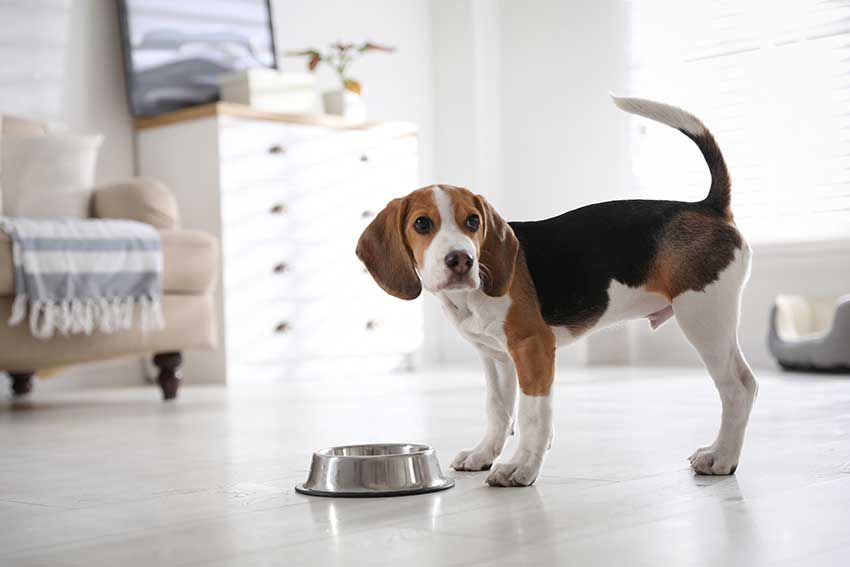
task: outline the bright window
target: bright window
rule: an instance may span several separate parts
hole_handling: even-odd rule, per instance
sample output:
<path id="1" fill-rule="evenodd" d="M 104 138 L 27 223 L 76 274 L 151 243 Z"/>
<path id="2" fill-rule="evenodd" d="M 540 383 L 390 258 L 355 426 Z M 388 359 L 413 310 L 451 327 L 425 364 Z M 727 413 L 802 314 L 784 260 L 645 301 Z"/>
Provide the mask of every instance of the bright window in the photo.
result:
<path id="1" fill-rule="evenodd" d="M 677 2 L 672 0 L 636 1 L 630 3 L 630 79 L 629 94 L 673 103 L 696 113 L 714 133 L 724 154 L 732 176 L 733 210 L 739 227 L 750 242 L 808 241 L 850 239 L 850 1 L 776 0 Z M 697 149 L 677 131 L 639 119 L 634 130 L 635 153 L 633 166 L 643 197 L 694 200 L 702 199 L 708 190 L 708 172 Z"/>

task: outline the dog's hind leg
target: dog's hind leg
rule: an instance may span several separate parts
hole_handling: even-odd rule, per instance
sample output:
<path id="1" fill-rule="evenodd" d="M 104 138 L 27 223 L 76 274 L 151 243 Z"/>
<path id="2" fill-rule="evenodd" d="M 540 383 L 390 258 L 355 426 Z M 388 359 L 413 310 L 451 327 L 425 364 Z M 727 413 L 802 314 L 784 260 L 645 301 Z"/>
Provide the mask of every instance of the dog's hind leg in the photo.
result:
<path id="1" fill-rule="evenodd" d="M 484 438 L 473 448 L 464 450 L 457 454 L 451 465 L 453 469 L 460 471 L 478 471 L 490 469 L 494 460 L 500 455 L 512 430 L 515 413 L 517 384 L 516 372 L 512 361 L 506 354 L 500 357 L 487 353 L 482 353 L 485 370 L 487 396 L 486 401 L 486 428 Z"/>
<path id="2" fill-rule="evenodd" d="M 700 291 L 687 291 L 673 299 L 673 310 L 677 320 L 685 335 L 699 353 L 713 379 L 720 396 L 722 407 L 721 425 L 716 439 L 711 445 L 698 449 L 689 459 L 695 473 L 713 475 L 733 474 L 737 467 L 751 408 L 757 392 L 757 384 L 752 372 L 739 347 L 737 332 L 739 318 L 741 293 L 749 272 L 749 250 L 745 243 L 743 248 L 735 252 L 735 260 L 719 274 L 717 280 Z"/>

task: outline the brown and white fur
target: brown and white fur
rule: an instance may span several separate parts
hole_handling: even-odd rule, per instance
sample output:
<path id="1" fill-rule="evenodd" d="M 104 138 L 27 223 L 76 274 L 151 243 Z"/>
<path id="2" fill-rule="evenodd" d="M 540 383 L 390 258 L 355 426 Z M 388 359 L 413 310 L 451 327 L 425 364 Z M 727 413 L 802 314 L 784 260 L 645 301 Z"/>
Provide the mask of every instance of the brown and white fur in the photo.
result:
<path id="1" fill-rule="evenodd" d="M 492 486 L 528 486 L 536 480 L 553 436 L 551 388 L 554 380 L 555 350 L 594 330 L 628 319 L 647 318 L 655 329 L 674 314 L 683 332 L 700 354 L 720 394 L 723 410 L 717 440 L 690 456 L 691 467 L 700 474 L 732 474 L 736 469 L 757 384 L 737 342 L 740 298 L 750 267 L 750 250 L 735 227 L 729 205 L 730 181 L 722 155 L 709 131 L 697 118 L 678 108 L 646 100 L 614 98 L 618 107 L 677 128 L 698 144 L 712 171 L 712 186 L 708 198 L 696 204 L 670 201 L 621 201 L 592 205 L 551 219 L 529 223 L 506 223 L 484 198 L 460 187 L 438 185 L 422 188 L 389 203 L 362 234 L 356 252 L 378 284 L 390 295 L 409 300 L 419 296 L 423 287 L 438 297 L 448 318 L 479 351 L 487 374 L 486 433 L 477 445 L 458 454 L 451 464 L 457 470 L 492 470 L 485 481 Z M 495 463 L 517 421 L 520 438 L 516 452 L 507 461 Z"/>

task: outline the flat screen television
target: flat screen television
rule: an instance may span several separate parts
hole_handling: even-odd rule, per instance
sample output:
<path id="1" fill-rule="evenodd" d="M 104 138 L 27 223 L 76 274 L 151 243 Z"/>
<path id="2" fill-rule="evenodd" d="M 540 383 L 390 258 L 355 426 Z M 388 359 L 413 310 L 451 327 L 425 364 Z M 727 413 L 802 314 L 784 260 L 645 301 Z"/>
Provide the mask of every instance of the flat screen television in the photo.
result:
<path id="1" fill-rule="evenodd" d="M 223 74 L 255 67 L 276 68 L 276 61 L 270 0 L 118 0 L 119 22 L 122 36 L 126 86 L 132 116 L 152 116 L 185 107 L 213 102 L 219 99 L 218 77 Z"/>

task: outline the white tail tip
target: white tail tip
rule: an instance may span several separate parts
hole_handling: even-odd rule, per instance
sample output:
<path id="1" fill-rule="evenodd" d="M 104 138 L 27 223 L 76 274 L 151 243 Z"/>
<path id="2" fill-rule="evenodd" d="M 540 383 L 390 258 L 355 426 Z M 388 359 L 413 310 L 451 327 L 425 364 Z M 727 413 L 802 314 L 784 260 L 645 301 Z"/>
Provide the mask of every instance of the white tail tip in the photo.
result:
<path id="1" fill-rule="evenodd" d="M 662 123 L 676 129 L 683 130 L 689 133 L 697 135 L 705 132 L 705 127 L 700 120 L 690 113 L 680 108 L 662 103 L 641 98 L 621 97 L 609 93 L 616 106 L 626 112 L 642 116 Z"/>

